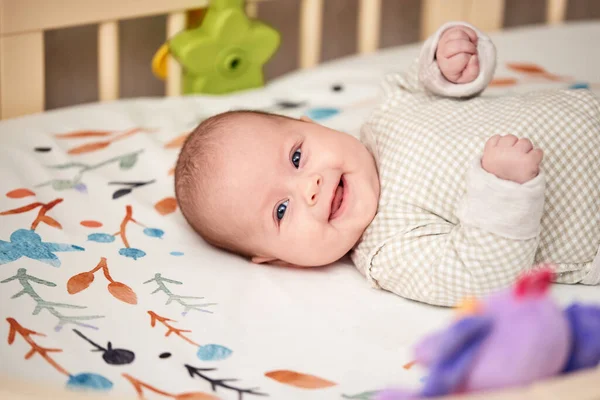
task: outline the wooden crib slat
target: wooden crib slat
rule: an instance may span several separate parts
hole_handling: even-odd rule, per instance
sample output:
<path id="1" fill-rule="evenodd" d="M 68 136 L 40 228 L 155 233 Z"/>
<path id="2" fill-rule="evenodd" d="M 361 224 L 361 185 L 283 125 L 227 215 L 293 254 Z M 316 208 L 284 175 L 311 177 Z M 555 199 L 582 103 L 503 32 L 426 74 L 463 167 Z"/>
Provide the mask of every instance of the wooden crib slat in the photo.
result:
<path id="1" fill-rule="evenodd" d="M 44 109 L 45 97 L 44 74 L 44 41 L 43 32 L 32 32 L 23 35 L 0 37 L 0 83 L 0 115 L 5 119 L 32 113 L 42 112 Z"/>
<path id="2" fill-rule="evenodd" d="M 299 48 L 300 52 L 299 56 L 300 68 L 309 68 L 318 64 L 320 59 L 322 34 L 323 4 L 323 0 L 302 0 L 301 4 L 300 25 L 300 44 Z"/>
<path id="3" fill-rule="evenodd" d="M 451 21 L 465 21 L 471 23 L 484 31 L 492 31 L 500 29 L 503 24 L 505 1 L 501 0 L 423 0 L 421 27 L 421 39 L 425 39 L 435 32 L 442 24 Z"/>
<path id="4" fill-rule="evenodd" d="M 505 0 L 479 0 L 471 2 L 466 20 L 485 32 L 492 32 L 501 29 L 503 25 L 505 4 Z"/>
<path id="5" fill-rule="evenodd" d="M 247 3 L 245 7 L 245 11 L 248 17 L 252 19 L 257 18 L 258 14 L 258 3 L 252 2 L 247 2 Z"/>
<path id="6" fill-rule="evenodd" d="M 117 21 L 102 22 L 98 28 L 98 45 L 99 101 L 111 101 L 119 98 L 119 33 Z"/>
<path id="7" fill-rule="evenodd" d="M 167 61 L 167 72 L 166 86 L 165 88 L 167 96 L 179 96 L 182 92 L 182 69 L 180 64 L 173 57 L 169 55 Z M 167 40 L 186 28 L 186 14 L 184 11 L 168 14 L 167 19 Z"/>
<path id="8" fill-rule="evenodd" d="M 361 53 L 368 53 L 377 50 L 379 46 L 381 23 L 381 12 L 382 4 L 381 0 L 360 0 L 359 7 L 358 30 L 358 51 Z"/>
<path id="9" fill-rule="evenodd" d="M 109 21 L 138 18 L 148 16 L 165 14 L 181 10 L 200 8 L 208 6 L 210 0 L 7 0 L 0 0 L 0 5 L 5 13 L 3 23 L 0 27 L 0 35 L 14 34 L 32 31 L 40 31 Z"/>
<path id="10" fill-rule="evenodd" d="M 566 17 L 567 5 L 567 0 L 546 0 L 546 17 L 547 23 L 552 24 L 558 24 L 564 22 Z"/>
<path id="11" fill-rule="evenodd" d="M 431 35 L 444 23 L 450 21 L 463 19 L 469 4 L 469 0 L 455 0 L 451 1 L 443 0 L 422 0 L 422 8 L 420 32 L 420 38 L 423 40 L 427 38 Z"/>

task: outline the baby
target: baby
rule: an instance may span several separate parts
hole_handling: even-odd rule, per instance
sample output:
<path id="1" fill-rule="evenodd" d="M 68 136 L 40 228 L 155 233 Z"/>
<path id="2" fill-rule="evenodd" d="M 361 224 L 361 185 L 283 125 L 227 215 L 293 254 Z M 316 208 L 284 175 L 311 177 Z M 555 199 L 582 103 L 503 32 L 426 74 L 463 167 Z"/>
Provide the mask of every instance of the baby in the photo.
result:
<path id="1" fill-rule="evenodd" d="M 410 299 L 450 307 L 466 296 L 482 296 L 511 285 L 519 274 L 544 261 L 557 264 L 556 282 L 600 284 L 600 102 L 587 90 L 556 90 L 493 98 L 478 96 L 492 79 L 496 62 L 496 48 L 486 35 L 468 23 L 448 23 L 426 41 L 413 68 L 407 73 L 389 75 L 384 81 L 384 99 L 361 129 L 361 140 L 306 120 L 250 111 L 226 112 L 203 121 L 192 133 L 181 151 L 175 174 L 176 195 L 185 219 L 209 244 L 243 255 L 256 262 L 309 268 L 329 264 L 349 253 L 356 267 L 372 285 Z"/>

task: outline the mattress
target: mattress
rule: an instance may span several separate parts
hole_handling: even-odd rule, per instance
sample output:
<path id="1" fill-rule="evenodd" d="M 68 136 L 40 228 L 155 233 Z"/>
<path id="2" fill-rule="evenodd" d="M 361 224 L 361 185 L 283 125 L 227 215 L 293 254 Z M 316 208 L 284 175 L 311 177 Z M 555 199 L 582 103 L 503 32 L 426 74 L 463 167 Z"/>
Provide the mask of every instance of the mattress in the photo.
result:
<path id="1" fill-rule="evenodd" d="M 454 317 L 453 310 L 416 303 L 370 287 L 347 259 L 326 267 L 304 270 L 258 265 L 207 246 L 186 224 L 174 200 L 173 169 L 182 142 L 199 121 L 215 113 L 232 109 L 258 109 L 298 117 L 305 115 L 324 125 L 355 136 L 380 97 L 379 82 L 385 73 L 407 68 L 419 51 L 417 44 L 344 59 L 288 75 L 260 89 L 221 97 L 141 98 L 78 106 L 0 122 L 0 375 L 33 383 L 150 399 L 249 399 L 267 397 L 277 399 L 371 399 L 376 391 L 394 384 L 417 389 L 426 378 L 426 371 L 407 365 L 412 359 L 412 346 L 424 335 L 449 323 Z M 495 80 L 483 95 L 494 96 L 553 87 L 600 91 L 600 22 L 510 30 L 492 34 L 500 55 Z M 600 301 L 600 287 L 556 285 L 551 290 L 562 305 L 576 300 Z"/>

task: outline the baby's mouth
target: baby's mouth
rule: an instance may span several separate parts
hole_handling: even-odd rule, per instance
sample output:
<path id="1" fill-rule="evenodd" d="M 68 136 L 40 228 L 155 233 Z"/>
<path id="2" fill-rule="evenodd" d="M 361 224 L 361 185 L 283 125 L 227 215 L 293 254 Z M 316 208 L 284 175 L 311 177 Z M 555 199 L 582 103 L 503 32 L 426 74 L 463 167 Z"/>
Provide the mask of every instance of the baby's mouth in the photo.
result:
<path id="1" fill-rule="evenodd" d="M 343 176 L 342 176 L 334 192 L 332 199 L 330 211 L 329 220 L 334 218 L 336 213 L 339 209 L 343 201 L 344 193 L 344 189 Z"/>

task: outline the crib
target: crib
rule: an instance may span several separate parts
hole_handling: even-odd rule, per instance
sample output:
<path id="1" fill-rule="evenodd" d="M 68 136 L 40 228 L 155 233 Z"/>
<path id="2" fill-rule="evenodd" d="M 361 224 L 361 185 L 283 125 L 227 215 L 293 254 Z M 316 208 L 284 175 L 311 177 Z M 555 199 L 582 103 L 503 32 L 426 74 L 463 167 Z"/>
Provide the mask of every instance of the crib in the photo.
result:
<path id="1" fill-rule="evenodd" d="M 385 9 L 402 0 L 343 0 L 356 9 L 353 31 L 356 52 L 337 60 L 323 59 L 327 0 L 297 0 L 297 64 L 292 72 L 268 81 L 264 88 L 220 96 L 182 95 L 182 66 L 170 56 L 163 97 L 123 98 L 121 91 L 120 21 L 166 15 L 165 41 L 188 27 L 190 13 L 209 7 L 210 0 L 0 0 L 0 240 L 3 245 L 26 235 L 53 251 L 47 259 L 33 253 L 16 259 L 0 259 L 0 398 L 21 399 L 59 398 L 70 399 L 249 399 L 267 396 L 274 399 L 371 399 L 376 389 L 396 384 L 418 386 L 424 373 L 410 367 L 410 348 L 416 339 L 452 320 L 449 311 L 417 304 L 370 289 L 346 259 L 316 271 L 290 271 L 277 268 L 251 268 L 246 261 L 211 248 L 196 237 L 179 214 L 173 192 L 173 165 L 182 143 L 199 120 L 231 108 L 254 108 L 295 117 L 306 115 L 327 126 L 353 135 L 376 103 L 380 79 L 386 72 L 408 66 L 418 53 L 420 43 L 446 21 L 467 20 L 492 36 L 504 56 L 489 93 L 519 92 L 542 87 L 585 87 L 600 91 L 600 55 L 593 52 L 600 37 L 600 20 L 570 21 L 568 9 L 578 0 L 532 0 L 542 19 L 534 25 L 505 29 L 506 16 L 521 2 L 506 0 L 409 0 L 419 5 L 418 20 L 412 21 L 418 41 L 397 47 L 383 47 Z M 97 24 L 97 101 L 50 110 L 47 104 L 44 31 Z M 529 387 L 460 397 L 467 399 L 600 399 L 600 369 L 537 383 Z M 563 304 L 576 300 L 600 301 L 600 288 L 558 286 L 554 291 Z M 260 19 L 264 4 L 290 0 L 245 0 L 246 15 Z M 114 348 L 121 351 L 119 361 L 104 356 Z M 91 386 L 103 389 L 104 393 L 74 390 Z M 586 62 L 573 62 L 581 52 L 586 52 Z M 530 55 L 531 43 L 538 49 Z"/>
<path id="2" fill-rule="evenodd" d="M 186 10 L 206 8 L 210 0 L 176 0 L 172 1 L 152 0 L 142 2 L 119 2 L 89 3 L 85 1 L 50 0 L 42 2 L 34 0 L 12 1 L 6 0 L 0 3 L 0 16 L 2 23 L 0 27 L 0 118 L 4 119 L 32 113 L 41 112 L 45 109 L 44 98 L 44 31 L 88 24 L 98 24 L 98 101 L 110 101 L 119 99 L 119 20 L 132 19 L 167 13 L 166 40 L 186 27 Z M 444 22 L 451 20 L 462 20 L 470 22 L 487 31 L 494 31 L 502 28 L 505 2 L 501 0 L 423 0 L 420 25 L 420 38 L 424 39 Z M 300 5 L 299 24 L 299 43 L 298 68 L 303 69 L 318 65 L 322 41 L 323 9 L 325 0 L 302 0 Z M 360 55 L 378 50 L 381 30 L 381 18 L 382 0 L 358 0 L 357 49 Z M 165 92 L 168 97 L 181 95 L 181 67 L 170 57 Z M 565 20 L 568 0 L 546 0 L 546 23 L 559 24 Z M 273 0 L 248 0 L 246 9 L 249 16 L 256 16 L 260 2 Z"/>

